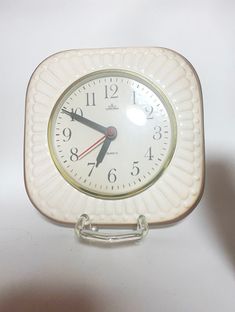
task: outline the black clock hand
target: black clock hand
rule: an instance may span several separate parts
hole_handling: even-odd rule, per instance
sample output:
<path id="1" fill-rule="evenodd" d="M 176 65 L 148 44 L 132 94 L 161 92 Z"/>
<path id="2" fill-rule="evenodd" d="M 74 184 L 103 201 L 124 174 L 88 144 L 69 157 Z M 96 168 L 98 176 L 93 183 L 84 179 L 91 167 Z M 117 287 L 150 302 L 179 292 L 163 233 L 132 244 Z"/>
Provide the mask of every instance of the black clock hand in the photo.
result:
<path id="1" fill-rule="evenodd" d="M 104 157 L 106 154 L 111 142 L 112 141 L 116 138 L 117 134 L 117 132 L 116 128 L 111 126 L 112 127 L 108 127 L 106 133 L 106 139 L 105 139 L 100 151 L 96 159 L 96 167 L 103 161 Z"/>
<path id="2" fill-rule="evenodd" d="M 77 114 L 73 112 L 70 112 L 64 109 L 62 109 L 62 112 L 68 115 L 73 119 L 74 119 L 79 122 L 87 126 L 104 134 L 106 134 L 107 130 L 107 128 L 88 119 Z"/>
<path id="3" fill-rule="evenodd" d="M 113 139 L 111 139 L 108 137 L 106 137 L 106 138 L 97 157 L 96 160 L 96 167 L 98 167 L 98 165 L 102 162 L 107 151 L 109 147 L 112 140 Z"/>

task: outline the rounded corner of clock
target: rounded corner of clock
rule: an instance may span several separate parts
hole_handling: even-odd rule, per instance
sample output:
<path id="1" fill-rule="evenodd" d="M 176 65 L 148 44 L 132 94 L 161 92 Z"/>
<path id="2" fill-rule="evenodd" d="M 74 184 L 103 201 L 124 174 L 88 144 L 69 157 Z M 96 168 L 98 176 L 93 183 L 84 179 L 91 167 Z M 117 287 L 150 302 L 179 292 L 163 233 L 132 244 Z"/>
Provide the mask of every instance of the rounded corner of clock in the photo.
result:
<path id="1" fill-rule="evenodd" d="M 200 90 L 201 88 L 201 84 L 197 71 L 193 65 L 192 65 L 191 61 L 182 54 L 179 52 L 171 48 L 162 47 L 158 47 L 161 49 L 165 51 L 170 53 L 174 53 L 176 55 L 185 62 L 187 63 L 187 64 L 191 69 L 192 70 L 195 77 L 198 83 Z M 157 46 L 156 49 L 158 48 Z"/>
<path id="2" fill-rule="evenodd" d="M 24 176 L 24 180 L 25 190 L 29 200 L 35 209 L 47 220 L 53 223 L 58 225 L 71 226 L 75 223 L 71 222 L 66 222 L 62 219 L 56 218 L 50 215 L 46 210 L 42 209 L 41 209 L 40 205 L 37 204 L 35 199 L 30 189 L 30 188 L 27 183 L 27 178 L 25 174 Z"/>
<path id="3" fill-rule="evenodd" d="M 149 225 L 153 227 L 160 227 L 173 226 L 177 224 L 182 221 L 192 213 L 199 204 L 203 196 L 205 188 L 205 173 L 204 168 L 203 171 L 200 186 L 199 186 L 197 194 L 195 194 L 195 198 L 194 199 L 191 203 L 190 206 L 176 216 L 170 217 L 162 221 L 157 220 L 153 220 L 149 221 Z"/>
<path id="4" fill-rule="evenodd" d="M 27 101 L 27 96 L 29 88 L 31 84 L 33 78 L 44 64 L 46 63 L 51 59 L 55 57 L 66 53 L 67 52 L 74 51 L 72 50 L 61 50 L 63 51 L 59 51 L 51 54 L 45 58 L 43 58 L 33 71 L 34 72 L 32 72 L 27 85 L 26 92 L 26 103 Z"/>

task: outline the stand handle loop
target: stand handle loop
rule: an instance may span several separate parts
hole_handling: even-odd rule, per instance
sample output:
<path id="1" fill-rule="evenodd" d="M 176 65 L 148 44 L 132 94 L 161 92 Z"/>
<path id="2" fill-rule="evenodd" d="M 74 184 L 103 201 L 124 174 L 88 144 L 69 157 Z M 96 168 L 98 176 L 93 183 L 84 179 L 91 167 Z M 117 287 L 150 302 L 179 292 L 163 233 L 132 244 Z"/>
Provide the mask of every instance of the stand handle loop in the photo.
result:
<path id="1" fill-rule="evenodd" d="M 147 235 L 148 231 L 148 224 L 144 215 L 140 215 L 137 220 L 137 226 L 136 230 L 131 231 L 122 233 L 117 233 L 99 232 L 99 228 L 92 226 L 88 215 L 86 214 L 82 214 L 84 215 L 81 215 L 77 222 L 75 226 L 75 232 L 77 236 L 85 240 L 92 241 L 110 243 L 117 243 L 131 241 L 135 241 L 140 240 Z"/>

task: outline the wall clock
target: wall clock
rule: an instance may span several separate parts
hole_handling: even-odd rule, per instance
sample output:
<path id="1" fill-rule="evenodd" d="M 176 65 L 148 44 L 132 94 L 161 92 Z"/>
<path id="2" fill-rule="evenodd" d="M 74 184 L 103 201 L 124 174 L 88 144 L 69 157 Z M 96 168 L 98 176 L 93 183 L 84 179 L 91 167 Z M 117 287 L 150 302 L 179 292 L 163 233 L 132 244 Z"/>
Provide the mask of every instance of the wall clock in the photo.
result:
<path id="1" fill-rule="evenodd" d="M 60 52 L 49 57 L 36 68 L 29 82 L 26 99 L 25 134 L 25 179 L 27 192 L 32 202 L 43 214 L 56 221 L 68 224 L 76 224 L 76 232 L 84 238 L 107 241 L 120 241 L 124 239 L 139 239 L 147 233 L 148 224 L 169 224 L 186 216 L 197 204 L 201 196 L 204 183 L 204 151 L 202 97 L 199 79 L 192 65 L 183 57 L 174 51 L 163 48 L 111 48 L 107 49 L 73 50 Z M 127 226 L 137 224 L 137 231 L 118 234 L 102 233 L 96 229 L 98 225 Z"/>

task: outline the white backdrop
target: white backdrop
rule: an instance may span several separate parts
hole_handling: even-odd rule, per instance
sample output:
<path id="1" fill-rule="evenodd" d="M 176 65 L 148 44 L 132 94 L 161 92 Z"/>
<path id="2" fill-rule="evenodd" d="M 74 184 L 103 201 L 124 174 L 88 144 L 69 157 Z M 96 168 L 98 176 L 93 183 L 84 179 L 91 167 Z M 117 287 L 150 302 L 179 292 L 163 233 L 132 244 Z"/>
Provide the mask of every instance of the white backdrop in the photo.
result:
<path id="1" fill-rule="evenodd" d="M 235 69 L 235 4 L 233 0 L 198 1 L 138 0 L 101 1 L 59 0 L 23 1 L 1 0 L 0 5 L 0 109 L 1 174 L 0 189 L 0 312 L 55 311 L 157 311 L 192 312 L 196 311 L 231 312 L 235 309 L 235 182 L 235 106 L 234 101 Z M 184 55 L 195 67 L 201 80 L 204 98 L 207 173 L 205 191 L 202 201 L 189 217 L 171 227 L 151 230 L 147 238 L 140 244 L 115 247 L 90 246 L 77 241 L 74 236 L 73 229 L 55 225 L 40 215 L 32 206 L 24 190 L 23 173 L 23 148 L 24 100 L 27 83 L 34 68 L 47 56 L 61 50 L 75 48 L 108 47 L 114 46 L 161 46 L 173 49 Z"/>

